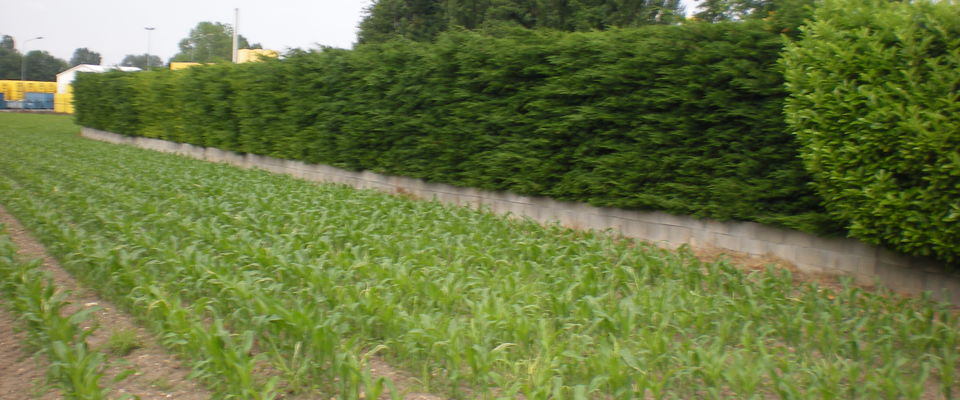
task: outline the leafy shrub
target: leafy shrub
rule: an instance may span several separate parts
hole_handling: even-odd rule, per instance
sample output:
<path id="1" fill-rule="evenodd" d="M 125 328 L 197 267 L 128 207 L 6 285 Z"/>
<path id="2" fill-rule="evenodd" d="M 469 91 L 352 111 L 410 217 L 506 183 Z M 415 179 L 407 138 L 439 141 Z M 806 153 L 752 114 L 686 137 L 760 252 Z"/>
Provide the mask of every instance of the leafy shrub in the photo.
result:
<path id="1" fill-rule="evenodd" d="M 960 260 L 960 79 L 960 8 L 955 1 L 890 2 L 879 0 L 828 0 L 816 11 L 815 20 L 805 28 L 803 38 L 790 46 L 785 54 L 786 77 L 791 94 L 786 107 L 788 121 L 801 140 L 803 157 L 830 212 L 840 220 L 849 221 L 850 234 L 869 242 L 886 245 L 914 255 L 933 256 L 950 263 Z"/>
<path id="2" fill-rule="evenodd" d="M 787 133 L 781 110 L 786 94 L 778 61 L 783 40 L 759 22 L 646 27 L 599 32 L 569 33 L 503 28 L 486 34 L 449 31 L 430 44 L 402 40 L 359 46 L 354 50 L 327 49 L 319 52 L 291 54 L 284 60 L 252 64 L 203 66 L 180 71 L 125 75 L 116 92 L 79 84 L 84 103 L 103 97 L 137 99 L 134 110 L 103 109 L 87 104 L 78 111 L 80 123 L 99 128 L 109 122 L 114 132 L 163 138 L 231 150 L 426 179 L 431 181 L 624 208 L 649 209 L 723 220 L 750 220 L 821 232 L 830 226 L 800 161 L 795 137 Z M 106 112 L 134 112 L 130 119 L 141 123 L 118 127 L 117 116 Z M 117 80 L 114 75 L 96 80 Z"/>

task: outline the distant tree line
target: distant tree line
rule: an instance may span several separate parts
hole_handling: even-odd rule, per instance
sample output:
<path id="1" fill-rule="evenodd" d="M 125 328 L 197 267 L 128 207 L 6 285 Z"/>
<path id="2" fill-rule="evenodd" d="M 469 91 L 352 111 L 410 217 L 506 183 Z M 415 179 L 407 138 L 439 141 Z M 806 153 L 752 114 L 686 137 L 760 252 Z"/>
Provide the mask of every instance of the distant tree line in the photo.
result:
<path id="1" fill-rule="evenodd" d="M 431 41 L 441 32 L 459 28 L 471 30 L 495 26 L 510 25 L 528 28 L 544 28 L 565 31 L 605 30 L 610 28 L 672 23 L 684 18 L 679 0 L 453 0 L 379 0 L 367 9 L 367 14 L 360 25 L 358 40 L 360 44 L 386 41 L 394 38 L 401 37 L 417 41 Z"/>
<path id="2" fill-rule="evenodd" d="M 585 31 L 658 24 L 672 24 L 686 21 L 685 12 L 679 0 L 378 0 L 368 8 L 359 28 L 358 44 L 383 42 L 391 39 L 402 38 L 417 41 L 433 41 L 440 32 L 456 29 L 477 30 L 505 26 L 516 26 L 532 29 L 542 28 L 563 31 Z M 795 34 L 796 29 L 812 12 L 813 0 L 702 0 L 693 16 L 695 21 L 712 22 L 765 19 L 773 32 Z"/>

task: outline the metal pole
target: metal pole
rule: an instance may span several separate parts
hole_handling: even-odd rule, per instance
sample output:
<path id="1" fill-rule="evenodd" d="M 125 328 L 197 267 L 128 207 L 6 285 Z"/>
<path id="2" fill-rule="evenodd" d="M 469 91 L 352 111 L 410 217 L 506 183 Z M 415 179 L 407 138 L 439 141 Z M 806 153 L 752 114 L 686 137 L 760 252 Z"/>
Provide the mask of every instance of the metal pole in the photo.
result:
<path id="1" fill-rule="evenodd" d="M 153 30 L 155 30 L 155 27 L 145 27 L 144 29 L 148 31 L 148 37 L 147 50 L 145 64 L 146 62 L 146 69 L 149 70 L 150 66 L 150 62 L 151 40 L 151 35 Z"/>
<path id="2" fill-rule="evenodd" d="M 235 7 L 235 21 L 233 29 L 232 44 L 232 62 L 237 64 L 238 60 L 238 35 L 239 25 L 238 27 L 239 21 L 239 9 Z"/>
<path id="3" fill-rule="evenodd" d="M 21 71 L 20 80 L 23 81 L 25 80 L 26 62 L 26 55 L 28 54 L 24 51 L 21 58 Z M 26 43 L 35 40 L 43 39 L 44 37 L 39 36 L 29 39 L 25 40 L 20 46 L 25 50 L 26 48 Z"/>

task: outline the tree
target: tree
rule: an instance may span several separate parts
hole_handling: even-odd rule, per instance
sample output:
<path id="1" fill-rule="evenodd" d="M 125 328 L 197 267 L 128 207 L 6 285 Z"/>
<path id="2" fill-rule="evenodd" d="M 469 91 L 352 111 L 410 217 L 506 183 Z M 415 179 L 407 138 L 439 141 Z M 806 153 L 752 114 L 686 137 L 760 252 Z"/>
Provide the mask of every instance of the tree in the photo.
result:
<path id="1" fill-rule="evenodd" d="M 366 10 L 366 15 L 361 23 L 358 38 L 359 43 L 373 43 L 401 37 L 417 41 L 431 41 L 441 32 L 458 27 L 472 30 L 506 24 L 533 29 L 546 28 L 567 31 L 603 30 L 615 27 L 622 27 L 673 22 L 681 18 L 680 0 L 379 0 Z"/>
<path id="2" fill-rule="evenodd" d="M 71 67 L 82 64 L 87 64 L 100 65 L 102 58 L 100 53 L 92 51 L 87 48 L 79 48 L 75 50 L 75 51 L 69 63 Z"/>
<path id="3" fill-rule="evenodd" d="M 148 65 L 147 60 L 147 56 L 144 54 L 133 54 L 125 56 L 120 65 L 123 66 L 135 67 L 143 69 L 147 69 Z M 149 66 L 154 68 L 163 66 L 163 61 L 157 55 L 149 55 Z"/>
<path id="4" fill-rule="evenodd" d="M 708 22 L 734 21 L 748 19 L 765 19 L 770 25 L 771 30 L 778 32 L 794 35 L 798 33 L 797 28 L 807 19 L 811 17 L 813 12 L 814 0 L 704 0 L 698 7 L 698 12 L 694 15 L 697 19 Z"/>
<path id="5" fill-rule="evenodd" d="M 55 81 L 58 73 L 63 71 L 68 68 L 66 61 L 56 58 L 45 51 L 35 50 L 27 53 L 23 62 L 24 71 L 25 71 L 24 79 L 38 81 Z"/>
<path id="6" fill-rule="evenodd" d="M 7 80 L 14 80 L 20 78 L 21 68 L 21 54 L 16 49 L 14 39 L 8 35 L 4 35 L 0 41 L 0 79 Z"/>
<path id="7" fill-rule="evenodd" d="M 196 27 L 191 30 L 189 36 L 179 42 L 180 52 L 171 58 L 170 62 L 223 62 L 232 60 L 232 27 L 228 24 L 208 22 L 199 22 Z M 251 45 L 245 37 L 238 35 L 238 48 L 261 48 L 260 44 Z"/>

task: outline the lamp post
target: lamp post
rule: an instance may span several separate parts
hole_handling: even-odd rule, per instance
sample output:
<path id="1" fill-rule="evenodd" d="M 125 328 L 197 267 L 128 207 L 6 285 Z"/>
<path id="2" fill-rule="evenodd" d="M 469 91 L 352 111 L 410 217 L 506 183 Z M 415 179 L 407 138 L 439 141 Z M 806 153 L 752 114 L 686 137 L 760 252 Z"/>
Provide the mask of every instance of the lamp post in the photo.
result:
<path id="1" fill-rule="evenodd" d="M 26 53 L 25 51 L 21 58 L 21 73 L 20 80 L 23 81 L 25 80 L 26 62 Z M 30 41 L 43 39 L 45 37 L 40 36 L 25 40 L 20 46 L 25 50 L 26 48 L 26 43 L 30 42 Z"/>
<path id="2" fill-rule="evenodd" d="M 150 66 L 150 62 L 151 40 L 151 36 L 152 32 L 157 28 L 154 27 L 146 27 L 143 29 L 147 30 L 148 41 L 147 46 L 147 50 L 145 62 L 146 64 L 146 69 L 149 70 Z"/>

